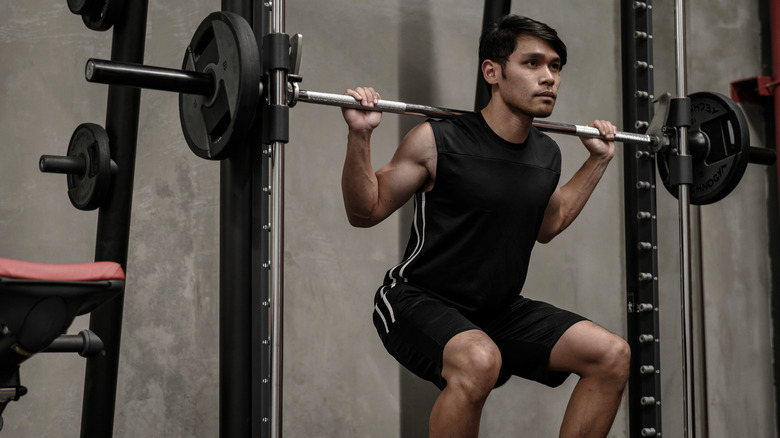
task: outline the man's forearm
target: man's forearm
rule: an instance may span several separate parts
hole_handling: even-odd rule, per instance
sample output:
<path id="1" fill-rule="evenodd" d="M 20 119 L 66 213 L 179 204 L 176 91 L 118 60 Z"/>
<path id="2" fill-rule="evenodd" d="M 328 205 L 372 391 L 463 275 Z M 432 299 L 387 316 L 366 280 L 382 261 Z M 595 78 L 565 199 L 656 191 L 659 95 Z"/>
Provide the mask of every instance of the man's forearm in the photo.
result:
<path id="1" fill-rule="evenodd" d="M 596 156 L 591 156 L 573 176 L 568 183 L 561 187 L 561 201 L 562 219 L 561 230 L 567 228 L 581 212 L 607 168 L 610 159 Z"/>
<path id="2" fill-rule="evenodd" d="M 370 143 L 371 133 L 357 132 L 350 131 L 348 135 L 347 150 L 342 175 L 342 191 L 346 212 L 351 224 L 357 226 L 367 226 L 363 221 L 369 217 L 378 198 L 378 185 L 376 175 L 371 163 L 370 150 Z"/>

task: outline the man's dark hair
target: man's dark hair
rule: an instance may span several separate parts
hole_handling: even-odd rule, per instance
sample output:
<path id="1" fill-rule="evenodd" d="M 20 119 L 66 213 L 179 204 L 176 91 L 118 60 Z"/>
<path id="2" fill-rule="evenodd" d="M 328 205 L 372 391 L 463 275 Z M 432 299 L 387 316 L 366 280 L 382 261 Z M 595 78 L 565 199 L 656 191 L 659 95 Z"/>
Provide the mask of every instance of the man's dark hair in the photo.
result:
<path id="1" fill-rule="evenodd" d="M 561 69 L 565 64 L 567 59 L 567 48 L 554 29 L 543 23 L 529 18 L 510 14 L 503 17 L 498 23 L 494 23 L 484 31 L 480 38 L 479 49 L 479 65 L 481 66 L 484 61 L 489 59 L 498 63 L 504 68 L 508 58 L 515 49 L 518 38 L 524 35 L 534 36 L 548 43 L 557 53 L 561 60 L 560 65 Z M 484 81 L 489 91 L 491 91 L 491 85 Z"/>

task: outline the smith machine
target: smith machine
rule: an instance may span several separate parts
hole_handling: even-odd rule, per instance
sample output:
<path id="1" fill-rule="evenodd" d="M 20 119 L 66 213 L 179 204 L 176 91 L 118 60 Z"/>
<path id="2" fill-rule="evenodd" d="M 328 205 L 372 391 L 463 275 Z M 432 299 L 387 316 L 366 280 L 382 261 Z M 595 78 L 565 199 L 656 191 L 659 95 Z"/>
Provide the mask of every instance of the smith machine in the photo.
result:
<path id="1" fill-rule="evenodd" d="M 88 357 L 81 437 L 112 437 L 120 332 L 138 118 L 139 88 L 178 92 L 181 123 L 186 143 L 198 157 L 220 161 L 220 436 L 282 436 L 284 153 L 289 137 L 289 108 L 300 102 L 345 107 L 360 107 L 351 97 L 300 89 L 301 37 L 285 34 L 285 1 L 222 1 L 222 12 L 211 13 L 199 26 L 185 52 L 181 70 L 142 65 L 147 0 L 67 1 L 91 29 L 105 30 L 114 25 L 111 61 L 92 59 L 86 63 L 86 80 L 110 85 L 106 127 L 84 123 L 74 131 L 66 156 L 41 156 L 41 171 L 66 174 L 72 205 L 84 210 L 100 208 L 95 263 L 80 265 L 44 265 L 0 258 L 0 410 L 26 392 L 19 379 L 19 364 L 38 351 L 74 351 Z M 676 0 L 677 97 L 653 95 L 651 2 L 622 1 L 625 119 L 638 132 L 619 132 L 615 140 L 625 143 L 627 290 L 628 331 L 633 357 L 629 394 L 631 437 L 661 436 L 655 165 L 666 188 L 679 199 L 684 370 L 685 437 L 695 437 L 693 401 L 690 253 L 690 205 L 716 202 L 729 194 L 742 178 L 748 163 L 773 164 L 775 151 L 750 147 L 747 123 L 739 107 L 721 94 L 704 92 L 687 95 L 685 64 L 685 21 L 683 0 Z M 439 118 L 451 117 L 467 111 L 381 100 L 374 110 Z M 535 127 L 551 133 L 598 137 L 598 130 L 583 126 L 537 120 Z M 90 330 L 74 336 L 63 335 L 76 315 L 91 312 Z M 485 2 L 485 21 L 507 13 L 511 2 Z"/>

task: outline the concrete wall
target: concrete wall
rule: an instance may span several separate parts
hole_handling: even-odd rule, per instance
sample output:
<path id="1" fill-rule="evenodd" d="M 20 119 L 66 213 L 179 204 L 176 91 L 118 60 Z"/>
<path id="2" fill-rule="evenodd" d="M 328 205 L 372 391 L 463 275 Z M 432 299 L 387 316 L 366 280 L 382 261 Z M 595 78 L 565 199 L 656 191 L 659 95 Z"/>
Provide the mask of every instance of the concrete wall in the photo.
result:
<path id="1" fill-rule="evenodd" d="M 315 437 L 424 437 L 424 425 L 433 387 L 403 373 L 381 347 L 370 320 L 372 296 L 385 270 L 399 260 L 399 244 L 407 238 L 402 212 L 369 231 L 350 228 L 344 217 L 339 184 L 346 132 L 339 110 L 301 104 L 292 111 L 287 173 L 285 375 L 285 435 Z M 143 94 L 116 419 L 115 436 L 217 436 L 217 326 L 218 165 L 195 158 L 180 136 L 176 96 L 147 90 Z M 36 163 L 41 154 L 63 154 L 72 131 L 82 121 L 104 121 L 106 87 L 85 83 L 82 70 L 87 57 L 109 57 L 110 34 L 88 31 L 62 2 L 36 0 L 4 3 L 0 21 L 0 129 L 6 153 L 0 163 L 0 256 L 41 262 L 72 263 L 92 260 L 96 214 L 75 211 L 66 199 L 64 177 L 38 174 Z M 287 33 L 304 33 L 303 88 L 336 92 L 361 84 L 376 86 L 386 98 L 468 109 L 473 106 L 481 2 L 433 0 L 421 1 L 288 1 Z M 769 270 L 766 213 L 767 182 L 765 170 L 751 168 L 733 195 L 718 204 L 699 209 L 703 278 L 696 281 L 704 291 L 705 349 L 710 437 L 776 436 L 769 311 Z M 525 294 L 574 310 L 618 333 L 625 334 L 622 157 L 618 154 L 583 214 L 562 237 L 536 249 Z M 516 2 L 512 11 L 545 21 L 558 29 L 571 50 L 553 120 L 585 123 L 600 117 L 621 122 L 619 12 L 616 1 Z M 690 89 L 726 92 L 730 80 L 760 74 L 757 2 L 690 1 Z M 37 355 L 22 367 L 22 380 L 31 393 L 6 409 L 3 436 L 78 436 L 84 360 L 68 355 Z M 664 434 L 678 437 L 682 431 L 679 329 L 679 273 L 676 201 L 662 189 L 658 189 L 663 334 Z M 490 396 L 481 427 L 485 436 L 555 436 L 574 378 L 555 391 L 516 378 Z M 196 26 L 219 2 L 201 0 L 178 4 L 150 3 L 146 63 L 176 67 Z M 655 6 L 656 91 L 674 90 L 673 11 L 664 1 Z M 388 114 L 375 134 L 374 162 L 383 165 L 412 121 Z M 586 158 L 579 140 L 558 136 L 564 156 L 562 180 L 566 181 Z M 625 401 L 610 436 L 626 436 L 629 428 Z M 763 123 L 749 111 L 756 146 L 760 144 Z M 79 318 L 70 331 L 87 326 L 87 318 Z"/>

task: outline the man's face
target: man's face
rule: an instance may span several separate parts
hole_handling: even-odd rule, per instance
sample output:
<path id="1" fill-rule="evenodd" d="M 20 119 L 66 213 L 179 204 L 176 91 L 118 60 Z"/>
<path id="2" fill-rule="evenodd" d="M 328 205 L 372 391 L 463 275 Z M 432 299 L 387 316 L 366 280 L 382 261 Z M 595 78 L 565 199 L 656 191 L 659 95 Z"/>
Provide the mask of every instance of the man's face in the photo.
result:
<path id="1" fill-rule="evenodd" d="M 513 112 L 518 112 L 533 117 L 548 117 L 552 112 L 557 96 L 560 78 L 561 59 L 555 50 L 545 41 L 536 37 L 524 35 L 519 38 L 514 51 L 508 58 L 504 66 L 497 67 L 501 70 L 500 78 L 497 78 L 498 91 L 502 99 Z"/>

